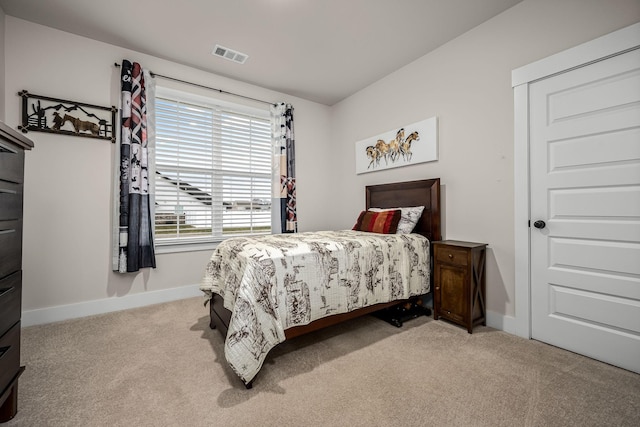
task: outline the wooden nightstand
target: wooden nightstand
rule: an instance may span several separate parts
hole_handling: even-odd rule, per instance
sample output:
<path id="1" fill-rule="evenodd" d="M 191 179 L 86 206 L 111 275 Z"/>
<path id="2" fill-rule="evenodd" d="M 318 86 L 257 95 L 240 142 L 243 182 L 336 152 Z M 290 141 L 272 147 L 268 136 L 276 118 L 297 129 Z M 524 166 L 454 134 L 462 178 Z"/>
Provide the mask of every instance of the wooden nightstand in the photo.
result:
<path id="1" fill-rule="evenodd" d="M 434 319 L 437 320 L 441 317 L 466 327 L 468 333 L 472 333 L 473 326 L 479 324 L 486 325 L 485 296 L 485 264 L 486 244 L 450 240 L 433 242 L 434 254 L 434 285 L 433 289 L 434 307 Z"/>

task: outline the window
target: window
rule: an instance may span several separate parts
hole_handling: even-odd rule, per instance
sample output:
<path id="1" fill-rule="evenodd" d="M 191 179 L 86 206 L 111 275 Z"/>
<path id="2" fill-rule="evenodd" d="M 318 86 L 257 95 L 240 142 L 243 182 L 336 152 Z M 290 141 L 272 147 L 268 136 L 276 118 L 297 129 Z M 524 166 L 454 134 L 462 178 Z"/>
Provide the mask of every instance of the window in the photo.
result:
<path id="1" fill-rule="evenodd" d="M 231 107 L 197 102 L 159 88 L 155 103 L 156 118 L 155 191 L 155 241 L 157 245 L 209 242 L 219 241 L 230 236 L 254 234 L 271 232 L 271 130 L 269 112 L 260 110 L 247 112 L 242 106 Z"/>

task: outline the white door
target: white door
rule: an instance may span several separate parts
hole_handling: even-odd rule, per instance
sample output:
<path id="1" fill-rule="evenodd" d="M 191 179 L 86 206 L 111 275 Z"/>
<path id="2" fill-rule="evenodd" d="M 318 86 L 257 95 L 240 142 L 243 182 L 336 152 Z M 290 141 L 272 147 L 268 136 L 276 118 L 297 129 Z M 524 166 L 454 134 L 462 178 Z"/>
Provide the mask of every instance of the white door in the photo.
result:
<path id="1" fill-rule="evenodd" d="M 533 338 L 633 371 L 640 373 L 640 50 L 635 50 L 530 84 L 531 260 L 531 332 Z"/>

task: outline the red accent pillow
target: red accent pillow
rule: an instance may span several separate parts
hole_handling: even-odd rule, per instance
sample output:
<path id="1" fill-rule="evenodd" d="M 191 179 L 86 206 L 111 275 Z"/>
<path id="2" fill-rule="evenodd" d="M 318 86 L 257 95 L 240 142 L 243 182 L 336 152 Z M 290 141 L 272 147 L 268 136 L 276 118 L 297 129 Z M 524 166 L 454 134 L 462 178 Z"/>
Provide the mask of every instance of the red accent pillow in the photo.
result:
<path id="1" fill-rule="evenodd" d="M 386 234 L 395 234 L 397 230 L 397 227 L 401 217 L 401 210 L 391 210 L 387 211 L 376 212 L 370 211 L 362 211 L 359 216 L 356 223 L 353 228 L 353 230 Z"/>

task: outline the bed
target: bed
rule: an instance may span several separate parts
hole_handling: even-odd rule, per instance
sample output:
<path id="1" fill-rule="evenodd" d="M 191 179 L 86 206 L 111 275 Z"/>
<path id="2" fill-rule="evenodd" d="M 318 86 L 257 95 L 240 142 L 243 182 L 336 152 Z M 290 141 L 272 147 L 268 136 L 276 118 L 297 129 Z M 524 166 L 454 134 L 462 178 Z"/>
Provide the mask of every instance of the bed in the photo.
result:
<path id="1" fill-rule="evenodd" d="M 207 295 L 210 309 L 210 326 L 219 330 L 225 338 L 225 359 L 248 389 L 261 368 L 268 352 L 280 342 L 369 313 L 384 313 L 397 307 L 406 306 L 408 301 L 430 292 L 431 262 L 431 242 L 441 240 L 440 219 L 440 179 L 432 179 L 366 186 L 365 191 L 366 211 L 374 208 L 385 209 L 402 207 L 425 206 L 411 234 L 382 234 L 349 230 L 233 238 L 225 240 L 216 249 L 207 265 L 201 289 Z"/>

